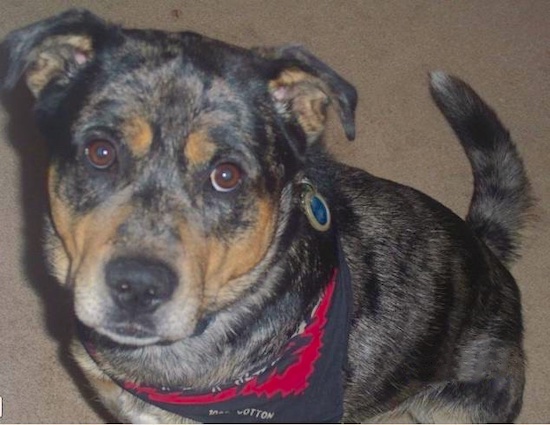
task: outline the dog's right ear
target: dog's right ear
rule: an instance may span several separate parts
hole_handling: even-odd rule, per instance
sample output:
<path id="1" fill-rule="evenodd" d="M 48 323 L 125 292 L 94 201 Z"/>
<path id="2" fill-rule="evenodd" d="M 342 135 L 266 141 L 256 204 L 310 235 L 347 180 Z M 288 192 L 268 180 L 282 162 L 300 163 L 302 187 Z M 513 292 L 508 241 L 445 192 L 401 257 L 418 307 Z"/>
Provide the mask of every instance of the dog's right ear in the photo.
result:
<path id="1" fill-rule="evenodd" d="M 276 104 L 282 110 L 288 110 L 297 120 L 309 140 L 316 140 L 324 130 L 324 126 L 326 115 L 326 107 L 330 102 L 335 106 L 347 138 L 351 141 L 355 138 L 355 110 L 357 103 L 357 93 L 355 88 L 341 76 L 302 46 L 293 44 L 274 47 L 257 47 L 252 49 L 259 55 L 273 61 L 276 77 L 270 81 L 269 86 Z"/>
<path id="2" fill-rule="evenodd" d="M 52 83 L 63 86 L 69 83 L 87 63 L 91 61 L 98 46 L 112 26 L 90 12 L 82 9 L 72 9 L 63 13 L 38 22 L 10 33 L 0 46 L 0 55 L 3 63 L 0 70 L 0 90 L 5 93 L 14 89 L 18 82 L 24 75 L 27 85 L 34 96 L 38 97 L 45 87 Z"/>

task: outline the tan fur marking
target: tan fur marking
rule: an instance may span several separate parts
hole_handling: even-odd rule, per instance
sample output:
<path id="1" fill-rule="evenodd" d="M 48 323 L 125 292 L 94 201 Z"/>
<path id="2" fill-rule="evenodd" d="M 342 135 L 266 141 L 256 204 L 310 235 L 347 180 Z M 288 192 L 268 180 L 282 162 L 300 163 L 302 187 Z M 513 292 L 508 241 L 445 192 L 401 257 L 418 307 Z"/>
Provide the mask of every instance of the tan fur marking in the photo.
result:
<path id="1" fill-rule="evenodd" d="M 55 187 L 57 183 L 57 173 L 54 167 L 50 166 L 48 173 L 48 187 L 50 199 L 50 209 L 55 230 L 61 241 L 68 258 L 68 265 L 70 266 L 76 255 L 76 248 L 71 236 L 72 218 L 68 208 L 65 204 L 55 193 Z"/>
<path id="2" fill-rule="evenodd" d="M 324 129 L 326 121 L 326 113 L 324 110 L 324 106 L 326 103 L 326 96 L 319 90 L 313 88 L 307 92 L 307 95 L 297 98 L 294 103 L 294 110 L 297 114 L 299 123 L 307 134 L 316 137 L 320 135 Z"/>
<path id="3" fill-rule="evenodd" d="M 271 81 L 269 86 L 273 89 L 283 86 L 291 86 L 295 84 L 314 79 L 310 74 L 298 69 L 287 69 L 280 73 L 277 79 Z"/>
<path id="4" fill-rule="evenodd" d="M 256 222 L 249 231 L 228 245 L 216 239 L 208 240 L 208 255 L 205 280 L 205 301 L 212 302 L 216 305 L 224 305 L 232 300 L 245 289 L 232 284 L 233 281 L 245 274 L 255 267 L 265 255 L 272 241 L 274 232 L 275 214 L 272 204 L 266 200 L 260 200 L 257 204 Z"/>
<path id="5" fill-rule="evenodd" d="M 57 175 L 54 168 L 50 166 L 48 181 L 52 219 L 55 230 L 60 239 L 69 262 L 61 262 L 60 264 L 69 264 L 71 277 L 86 263 L 89 267 L 95 265 L 95 259 L 100 257 L 111 243 L 120 224 L 127 218 L 131 211 L 131 207 L 126 204 L 118 205 L 115 199 L 82 216 L 76 216 L 69 204 L 56 193 Z"/>
<path id="6" fill-rule="evenodd" d="M 45 250 L 46 256 L 50 269 L 59 282 L 66 283 L 70 267 L 70 260 L 61 240 L 54 230 L 50 223 L 51 230 L 47 231 L 45 243 Z"/>
<path id="7" fill-rule="evenodd" d="M 198 286 L 191 291 L 198 295 L 202 295 L 201 309 L 218 307 L 226 304 L 235 299 L 245 289 L 247 284 L 243 286 L 239 278 L 252 270 L 264 257 L 273 239 L 276 219 L 276 214 L 271 203 L 267 200 L 260 200 L 257 204 L 256 220 L 253 226 L 245 233 L 236 239 L 228 243 L 212 237 L 205 239 L 201 234 L 196 234 L 188 224 L 182 224 L 178 230 L 186 248 L 182 266 L 184 275 L 189 277 L 186 283 Z"/>
<path id="8" fill-rule="evenodd" d="M 193 165 L 199 165 L 206 162 L 212 158 L 216 150 L 216 146 L 204 131 L 198 131 L 190 134 L 187 139 L 185 144 L 184 153 L 189 162 Z"/>
<path id="9" fill-rule="evenodd" d="M 79 62 L 75 58 L 77 53 L 87 60 L 92 56 L 92 42 L 90 38 L 85 36 L 71 35 L 49 37 L 41 44 L 31 52 L 30 56 L 31 60 L 31 65 L 26 73 L 27 84 L 34 96 L 38 96 L 44 87 L 56 76 L 64 72 L 66 62 L 72 61 Z"/>
<path id="10" fill-rule="evenodd" d="M 58 74 L 63 65 L 63 60 L 59 57 L 46 52 L 42 52 L 27 74 L 27 85 L 34 96 L 38 96 L 40 92 L 53 77 Z"/>
<path id="11" fill-rule="evenodd" d="M 73 225 L 73 239 L 77 252 L 77 260 L 75 265 L 80 267 L 85 262 L 95 264 L 94 257 L 100 257 L 106 248 L 114 240 L 118 227 L 129 215 L 131 211 L 131 207 L 126 205 L 115 208 L 107 208 L 100 210 L 96 210 L 76 220 Z"/>
<path id="12" fill-rule="evenodd" d="M 92 42 L 91 38 L 81 35 L 61 35 L 59 36 L 55 36 L 50 38 L 51 42 L 57 44 L 68 44 L 76 48 L 85 53 L 92 53 Z"/>
<path id="13" fill-rule="evenodd" d="M 275 99 L 284 102 L 290 102 L 292 109 L 304 131 L 310 140 L 313 140 L 320 136 L 324 129 L 326 121 L 326 106 L 328 102 L 328 89 L 321 80 L 300 70 L 294 69 L 289 69 L 282 72 L 277 79 L 271 81 L 269 85 L 271 93 L 274 93 Z M 280 89 L 285 91 L 280 95 L 283 99 L 278 99 L 276 92 Z"/>
<path id="14" fill-rule="evenodd" d="M 143 117 L 136 117 L 129 120 L 124 127 L 124 131 L 127 143 L 134 157 L 139 158 L 147 154 L 151 146 L 153 138 L 152 130 L 150 125 Z"/>

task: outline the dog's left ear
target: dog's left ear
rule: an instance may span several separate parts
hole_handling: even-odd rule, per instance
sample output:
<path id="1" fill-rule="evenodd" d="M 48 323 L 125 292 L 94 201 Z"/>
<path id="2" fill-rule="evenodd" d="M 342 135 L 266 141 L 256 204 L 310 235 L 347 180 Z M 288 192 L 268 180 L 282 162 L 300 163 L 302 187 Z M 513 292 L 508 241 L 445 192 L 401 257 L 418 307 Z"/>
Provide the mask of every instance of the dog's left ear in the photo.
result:
<path id="1" fill-rule="evenodd" d="M 273 59 L 273 68 L 276 75 L 269 81 L 269 88 L 277 109 L 287 123 L 295 123 L 301 128 L 309 145 L 320 137 L 324 130 L 326 118 L 327 105 L 332 104 L 336 109 L 348 140 L 353 140 L 355 136 L 355 123 L 354 118 L 357 101 L 357 93 L 354 87 L 323 62 L 301 46 L 295 45 L 287 45 L 273 48 L 256 48 L 255 51 L 265 58 Z"/>
<path id="2" fill-rule="evenodd" d="M 0 46 L 0 56 L 3 63 L 0 66 L 0 90 L 7 93 L 14 88 L 24 74 L 26 78 L 27 85 L 34 96 L 38 97 L 45 87 L 54 82 L 62 86 L 66 84 L 92 59 L 99 41 L 105 34 L 109 27 L 105 22 L 87 10 L 79 9 L 72 9 L 10 33 Z"/>

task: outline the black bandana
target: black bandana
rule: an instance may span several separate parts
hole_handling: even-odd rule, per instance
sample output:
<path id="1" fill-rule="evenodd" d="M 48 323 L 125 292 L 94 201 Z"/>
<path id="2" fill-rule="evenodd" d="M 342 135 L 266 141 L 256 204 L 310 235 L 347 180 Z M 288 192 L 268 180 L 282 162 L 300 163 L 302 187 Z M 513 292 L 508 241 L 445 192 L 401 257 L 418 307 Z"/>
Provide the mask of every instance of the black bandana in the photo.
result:
<path id="1" fill-rule="evenodd" d="M 351 304 L 351 280 L 345 262 L 332 276 L 311 316 L 288 342 L 281 356 L 261 369 L 248 374 L 232 382 L 206 390 L 160 388 L 114 380 L 122 388 L 146 402 L 183 417 L 206 423 L 332 423 L 339 422 L 343 414 L 343 369 L 346 362 L 349 319 Z M 88 338 L 81 331 L 81 339 L 93 359 L 95 351 Z"/>

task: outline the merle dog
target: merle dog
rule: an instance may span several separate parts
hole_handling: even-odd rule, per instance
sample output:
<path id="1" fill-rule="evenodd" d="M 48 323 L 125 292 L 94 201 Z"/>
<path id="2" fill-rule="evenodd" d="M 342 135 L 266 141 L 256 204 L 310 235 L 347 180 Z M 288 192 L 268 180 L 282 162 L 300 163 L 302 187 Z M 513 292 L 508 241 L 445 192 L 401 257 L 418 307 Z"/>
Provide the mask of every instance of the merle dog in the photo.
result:
<path id="1" fill-rule="evenodd" d="M 431 74 L 431 94 L 459 138 L 474 169 L 474 195 L 465 221 L 425 194 L 335 161 L 323 146 L 323 134 L 328 104 L 335 106 L 348 139 L 354 139 L 355 88 L 301 46 L 244 49 L 196 34 L 124 29 L 82 10 L 72 10 L 11 33 L 1 47 L 8 58 L 2 88 L 9 93 L 22 78 L 36 99 L 35 120 L 51 151 L 48 181 L 50 208 L 46 229 L 46 249 L 53 274 L 73 291 L 78 326 L 72 352 L 106 405 L 121 419 L 139 422 L 222 421 L 373 421 L 395 413 L 409 413 L 414 420 L 430 422 L 512 422 L 520 412 L 524 382 L 520 294 L 506 266 L 516 257 L 519 230 L 530 202 L 529 184 L 514 144 L 492 110 L 464 82 L 439 72 Z"/>

